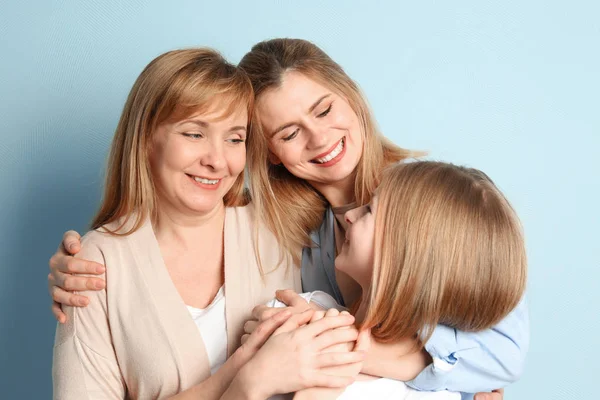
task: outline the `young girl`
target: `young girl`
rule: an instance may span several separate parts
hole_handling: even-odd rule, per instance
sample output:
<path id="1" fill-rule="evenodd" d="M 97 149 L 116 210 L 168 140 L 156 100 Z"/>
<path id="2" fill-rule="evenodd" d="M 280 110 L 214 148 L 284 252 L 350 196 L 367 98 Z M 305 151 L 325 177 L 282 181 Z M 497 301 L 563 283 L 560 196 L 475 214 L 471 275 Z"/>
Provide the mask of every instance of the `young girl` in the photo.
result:
<path id="1" fill-rule="evenodd" d="M 526 283 L 527 266 L 524 242 L 519 220 L 507 200 L 488 177 L 482 171 L 438 162 L 423 161 L 395 165 L 386 171 L 376 194 L 368 205 L 346 212 L 345 219 L 348 225 L 342 250 L 335 261 L 335 267 L 350 276 L 361 285 L 363 296 L 353 309 L 357 321 L 363 330 L 370 329 L 373 339 L 382 342 L 395 342 L 408 337 L 415 337 L 415 352 L 430 338 L 434 326 L 441 324 L 457 329 L 473 332 L 488 329 L 506 316 L 522 298 Z M 380 399 L 460 399 L 460 394 L 445 391 L 435 392 L 420 392 L 407 386 L 403 382 L 386 379 L 373 379 L 354 383 L 341 394 L 335 390 L 310 389 L 297 393 L 297 398 L 328 398 L 351 399 L 369 397 Z M 302 295 L 323 309 L 340 308 L 333 298 L 321 291 Z M 452 369 L 453 365 L 435 359 L 441 369 Z M 326 315 L 337 315 L 336 311 L 328 311 Z"/>

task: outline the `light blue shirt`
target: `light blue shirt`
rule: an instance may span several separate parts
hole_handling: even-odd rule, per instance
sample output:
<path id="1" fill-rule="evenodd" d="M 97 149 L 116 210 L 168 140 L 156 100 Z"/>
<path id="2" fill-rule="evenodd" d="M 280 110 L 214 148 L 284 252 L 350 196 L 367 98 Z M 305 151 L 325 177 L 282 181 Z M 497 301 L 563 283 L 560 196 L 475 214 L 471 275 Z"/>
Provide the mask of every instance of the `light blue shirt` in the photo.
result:
<path id="1" fill-rule="evenodd" d="M 426 391 L 448 390 L 462 393 L 463 399 L 472 399 L 474 393 L 489 391 L 504 387 L 518 380 L 522 373 L 529 342 L 529 323 L 527 302 L 524 298 L 517 307 L 497 325 L 490 329 L 478 332 L 464 332 L 442 325 L 437 326 L 424 348 L 435 361 L 427 367 L 413 380 L 406 383 L 413 388 Z M 323 222 L 319 229 L 310 235 L 315 247 L 303 249 L 301 273 L 303 292 L 323 291 L 330 294 L 341 305 L 345 306 L 341 293 L 335 279 L 335 244 L 334 227 L 335 219 L 332 210 L 328 208 Z"/>

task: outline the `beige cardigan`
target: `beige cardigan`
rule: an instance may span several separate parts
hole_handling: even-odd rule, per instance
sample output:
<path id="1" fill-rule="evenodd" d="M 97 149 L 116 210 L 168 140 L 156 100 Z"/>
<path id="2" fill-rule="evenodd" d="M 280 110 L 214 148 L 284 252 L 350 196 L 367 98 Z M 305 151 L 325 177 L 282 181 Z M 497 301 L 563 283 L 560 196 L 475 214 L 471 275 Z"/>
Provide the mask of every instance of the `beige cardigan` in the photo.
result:
<path id="1" fill-rule="evenodd" d="M 54 399 L 151 399 L 168 397 L 203 381 L 210 375 L 208 357 L 199 331 L 171 280 L 163 260 L 150 222 L 146 221 L 142 227 L 131 235 L 119 237 L 96 231 L 89 232 L 83 239 L 83 249 L 77 257 L 106 264 L 105 278 L 107 285 L 106 290 L 83 293 L 92 300 L 87 308 L 64 307 L 69 319 L 65 325 L 58 324 L 54 349 L 53 372 Z M 262 279 L 255 256 L 253 234 L 254 221 L 249 207 L 226 209 L 224 229 L 225 292 L 228 345 L 228 356 L 239 346 L 244 322 L 250 317 L 252 308 L 273 298 L 276 289 L 291 288 L 300 291 L 300 270 L 296 267 L 281 266 Z M 270 231 L 261 226 L 259 232 L 259 248 L 263 267 L 268 271 L 274 269 L 279 259 L 279 245 Z"/>

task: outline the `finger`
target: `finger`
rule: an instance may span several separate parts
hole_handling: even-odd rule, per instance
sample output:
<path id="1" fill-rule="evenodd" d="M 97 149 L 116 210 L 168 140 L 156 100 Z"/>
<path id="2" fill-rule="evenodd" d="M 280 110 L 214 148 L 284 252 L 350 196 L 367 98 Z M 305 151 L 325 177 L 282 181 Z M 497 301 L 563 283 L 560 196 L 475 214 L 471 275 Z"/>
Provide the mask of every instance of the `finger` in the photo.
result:
<path id="1" fill-rule="evenodd" d="M 54 284 L 67 291 L 72 291 L 101 290 L 105 288 L 105 281 L 99 278 L 85 277 L 62 273 L 57 273 L 57 278 L 52 280 L 56 283 Z"/>
<path id="2" fill-rule="evenodd" d="M 65 262 L 58 267 L 62 272 L 78 274 L 101 274 L 105 272 L 105 268 L 102 264 L 95 262 L 77 258 L 71 257 L 65 257 Z"/>
<path id="3" fill-rule="evenodd" d="M 334 345 L 342 343 L 355 342 L 358 336 L 358 333 L 356 329 L 333 329 L 323 333 L 316 338 L 314 342 L 315 348 L 319 350 L 322 350 Z"/>
<path id="4" fill-rule="evenodd" d="M 292 313 L 288 310 L 284 310 L 275 315 L 271 318 L 259 324 L 254 331 L 249 337 L 247 341 L 247 345 L 252 348 L 260 348 L 273 333 L 280 327 L 291 317 Z"/>
<path id="5" fill-rule="evenodd" d="M 66 322 L 67 318 L 66 314 L 63 312 L 61 308 L 59 303 L 55 302 L 53 302 L 51 308 L 52 312 L 59 323 L 63 324 Z"/>
<path id="6" fill-rule="evenodd" d="M 248 339 L 250 335 L 248 334 L 244 334 L 241 339 L 241 343 L 242 345 L 247 342 Z"/>
<path id="7" fill-rule="evenodd" d="M 339 315 L 334 317 L 326 317 L 314 323 L 310 324 L 303 328 L 303 333 L 308 337 L 315 337 L 328 330 L 350 325 L 354 323 L 354 317 L 351 315 Z"/>
<path id="8" fill-rule="evenodd" d="M 75 294 L 65 291 L 58 286 L 54 286 L 51 291 L 51 296 L 53 301 L 65 305 L 77 307 L 86 307 L 89 303 L 89 299 L 85 296 Z"/>
<path id="9" fill-rule="evenodd" d="M 314 312 L 310 322 L 311 323 L 315 322 L 325 317 L 325 311 L 321 310 L 318 310 Z"/>
<path id="10" fill-rule="evenodd" d="M 256 328 L 260 323 L 256 320 L 249 320 L 245 322 L 244 326 L 244 330 L 245 334 L 251 334 Z"/>
<path id="11" fill-rule="evenodd" d="M 356 363 L 364 361 L 365 357 L 365 353 L 361 352 L 332 352 L 328 353 L 321 353 L 316 357 L 315 364 L 317 368 L 321 368 L 337 366 Z"/>
<path id="12" fill-rule="evenodd" d="M 330 309 L 329 308 L 325 314 L 325 316 L 331 317 L 329 316 L 336 316 L 340 314 L 340 313 L 337 309 L 333 308 Z"/>
<path id="13" fill-rule="evenodd" d="M 104 273 L 105 269 L 103 265 L 95 262 L 75 258 L 72 256 L 57 252 L 51 257 L 49 264 L 51 272 L 60 271 L 70 273 L 76 273 L 99 274 Z"/>
<path id="14" fill-rule="evenodd" d="M 260 322 L 264 321 L 272 317 L 276 314 L 280 312 L 286 308 L 278 308 L 270 307 L 263 305 L 257 305 L 252 311 L 252 319 L 257 320 Z"/>
<path id="15" fill-rule="evenodd" d="M 274 332 L 274 335 L 281 334 L 281 333 L 290 332 L 304 325 L 309 323 L 315 311 L 311 309 L 309 309 L 299 314 L 296 314 L 291 317 L 279 328 Z"/>
<path id="16" fill-rule="evenodd" d="M 75 254 L 80 251 L 81 247 L 81 241 L 80 243 L 81 237 L 76 231 L 70 230 L 63 235 L 62 246 L 69 254 Z"/>
<path id="17" fill-rule="evenodd" d="M 289 289 L 284 290 L 280 290 L 276 291 L 276 298 L 280 301 L 291 307 L 298 307 L 304 309 L 309 307 L 308 301 L 300 296 L 300 295 L 293 290 Z"/>
<path id="18" fill-rule="evenodd" d="M 340 388 L 344 388 L 351 384 L 355 381 L 355 377 L 345 377 L 339 376 L 329 375 L 322 373 L 317 372 L 311 377 L 310 382 L 310 386 L 315 387 Z"/>

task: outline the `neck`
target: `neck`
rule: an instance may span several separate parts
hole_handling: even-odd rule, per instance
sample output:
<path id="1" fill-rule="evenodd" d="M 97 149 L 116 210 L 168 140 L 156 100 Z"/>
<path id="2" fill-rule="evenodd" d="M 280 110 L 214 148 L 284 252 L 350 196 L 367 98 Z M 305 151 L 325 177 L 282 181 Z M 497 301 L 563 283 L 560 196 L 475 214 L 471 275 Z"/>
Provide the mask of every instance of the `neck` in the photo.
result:
<path id="1" fill-rule="evenodd" d="M 156 236 L 159 243 L 172 242 L 174 241 L 186 248 L 193 248 L 204 242 L 206 237 L 214 237 L 222 234 L 225 211 L 225 207 L 223 203 L 219 203 L 215 208 L 207 213 L 202 214 L 189 212 L 189 213 L 184 212 L 168 205 L 159 204 L 157 217 L 153 224 L 153 228 Z"/>
<path id="2" fill-rule="evenodd" d="M 346 205 L 355 201 L 355 180 L 356 174 L 354 171 L 352 174 L 341 180 L 333 183 L 326 184 L 318 182 L 309 182 L 313 187 L 323 195 L 332 207 L 338 207 Z"/>
<path id="3" fill-rule="evenodd" d="M 354 316 L 355 316 L 356 322 L 360 324 L 360 323 L 364 322 L 367 313 L 367 309 L 369 302 L 368 297 L 369 299 L 371 287 L 370 283 L 364 282 L 356 282 L 361 286 L 362 292 L 360 303 Z"/>

